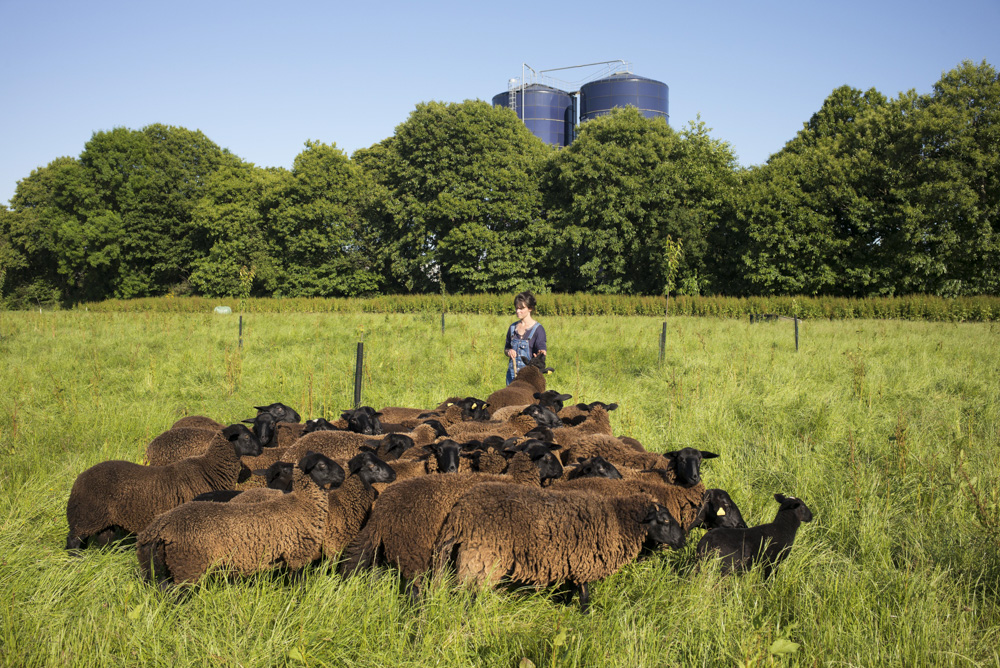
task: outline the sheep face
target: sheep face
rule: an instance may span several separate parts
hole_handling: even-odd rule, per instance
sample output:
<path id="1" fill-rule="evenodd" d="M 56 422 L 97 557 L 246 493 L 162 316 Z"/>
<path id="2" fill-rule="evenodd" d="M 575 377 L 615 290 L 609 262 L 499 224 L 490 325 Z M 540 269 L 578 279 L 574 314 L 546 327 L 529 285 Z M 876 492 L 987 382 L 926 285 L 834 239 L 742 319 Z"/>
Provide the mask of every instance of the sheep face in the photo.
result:
<path id="1" fill-rule="evenodd" d="M 707 489 L 703 497 L 702 504 L 695 518 L 689 527 L 689 530 L 698 527 L 709 529 L 718 528 L 748 528 L 739 509 L 728 493 L 720 489 Z"/>
<path id="2" fill-rule="evenodd" d="M 563 472 L 563 468 L 559 458 L 543 445 L 525 450 L 533 462 L 539 469 L 540 482 L 543 484 L 549 480 L 561 478 Z"/>
<path id="3" fill-rule="evenodd" d="M 307 420 L 302 432 L 304 434 L 312 433 L 318 431 L 336 431 L 339 429 L 323 417 L 312 420 Z"/>
<path id="4" fill-rule="evenodd" d="M 529 431 L 525 435 L 525 437 L 532 438 L 547 442 L 552 442 L 554 439 L 554 435 L 551 428 L 548 427 L 538 426 Z M 560 421 L 559 427 L 563 426 Z"/>
<path id="5" fill-rule="evenodd" d="M 389 461 L 397 459 L 405 450 L 414 446 L 415 444 L 412 438 L 406 434 L 398 433 L 393 433 L 386 436 L 381 442 L 377 441 L 368 441 L 369 445 L 373 445 L 376 447 L 375 452 L 379 457 L 385 461 Z"/>
<path id="6" fill-rule="evenodd" d="M 361 452 L 348 462 L 349 471 L 351 475 L 356 475 L 369 484 L 378 483 L 392 483 L 396 478 L 396 473 L 390 466 L 370 452 Z"/>
<path id="7" fill-rule="evenodd" d="M 572 398 L 572 395 L 566 394 L 561 394 L 553 390 L 548 390 L 541 393 L 536 392 L 532 396 L 538 401 L 539 405 L 556 413 L 562 410 L 564 406 L 564 402 Z"/>
<path id="8" fill-rule="evenodd" d="M 780 505 L 779 512 L 792 510 L 800 522 L 810 522 L 813 518 L 812 512 L 801 499 L 792 496 L 787 497 L 781 494 L 774 494 L 775 498 Z"/>
<path id="9" fill-rule="evenodd" d="M 289 462 L 279 462 L 274 463 L 266 469 L 252 471 L 254 475 L 264 476 L 266 483 L 266 487 L 286 492 L 291 492 L 293 472 L 294 466 Z"/>
<path id="10" fill-rule="evenodd" d="M 345 472 L 341 466 L 329 458 L 319 453 L 310 451 L 298 461 L 298 467 L 310 476 L 321 489 L 331 489 L 339 487 L 344 482 Z"/>
<path id="11" fill-rule="evenodd" d="M 561 419 L 554 413 L 550 410 L 538 404 L 532 404 L 525 408 L 520 414 L 527 415 L 533 418 L 539 426 L 551 429 L 559 428 L 563 426 Z"/>
<path id="12" fill-rule="evenodd" d="M 383 433 L 380 421 L 378 419 L 381 414 L 376 412 L 371 407 L 361 407 L 356 409 L 343 412 L 340 417 L 347 422 L 349 431 L 366 435 L 379 435 Z"/>
<path id="13" fill-rule="evenodd" d="M 679 549 L 683 547 L 686 539 L 686 535 L 683 529 L 664 506 L 654 503 L 648 510 L 646 515 L 640 524 L 647 530 L 647 541 L 657 545 L 666 545 L 673 549 Z"/>
<path id="14" fill-rule="evenodd" d="M 458 471 L 459 467 L 459 457 L 461 448 L 458 443 L 449 439 L 438 443 L 433 443 L 428 446 L 434 455 L 436 460 L 439 473 L 454 473 Z"/>
<path id="15" fill-rule="evenodd" d="M 543 353 L 531 358 L 524 356 L 519 357 L 525 366 L 532 366 L 538 369 L 543 375 L 547 375 L 553 373 L 556 369 L 546 366 L 546 357 Z"/>
<path id="16" fill-rule="evenodd" d="M 437 439 L 438 438 L 449 435 L 443 425 L 439 420 L 435 419 L 430 419 L 423 423 L 433 428 L 434 430 Z"/>
<path id="17" fill-rule="evenodd" d="M 489 420 L 490 415 L 487 409 L 488 403 L 474 397 L 467 397 L 457 404 L 462 408 L 462 420 L 481 421 Z"/>
<path id="18" fill-rule="evenodd" d="M 568 476 L 568 479 L 572 479 L 590 477 L 598 477 L 612 479 L 622 479 L 620 472 L 609 462 L 601 456 L 597 456 L 587 459 L 580 459 Z"/>
<path id="19" fill-rule="evenodd" d="M 273 403 L 267 406 L 259 406 L 253 407 L 260 413 L 268 413 L 272 415 L 276 422 L 285 422 L 298 423 L 301 419 L 298 413 L 291 408 L 281 403 Z"/>
<path id="20" fill-rule="evenodd" d="M 716 458 L 719 455 L 706 451 L 702 451 L 694 448 L 686 447 L 680 450 L 665 453 L 666 456 L 672 459 L 674 464 L 677 484 L 686 487 L 692 487 L 700 482 L 700 466 L 703 459 Z"/>
<path id="21" fill-rule="evenodd" d="M 233 445 L 237 455 L 241 457 L 248 456 L 257 456 L 261 455 L 263 451 L 261 442 L 254 433 L 241 424 L 237 423 L 224 428 L 222 431 L 223 436 Z"/>
<path id="22" fill-rule="evenodd" d="M 253 432 L 261 442 L 262 446 L 271 447 L 277 446 L 276 433 L 276 421 L 273 415 L 267 412 L 263 412 L 258 414 L 255 418 L 241 421 L 244 423 L 251 424 Z"/>

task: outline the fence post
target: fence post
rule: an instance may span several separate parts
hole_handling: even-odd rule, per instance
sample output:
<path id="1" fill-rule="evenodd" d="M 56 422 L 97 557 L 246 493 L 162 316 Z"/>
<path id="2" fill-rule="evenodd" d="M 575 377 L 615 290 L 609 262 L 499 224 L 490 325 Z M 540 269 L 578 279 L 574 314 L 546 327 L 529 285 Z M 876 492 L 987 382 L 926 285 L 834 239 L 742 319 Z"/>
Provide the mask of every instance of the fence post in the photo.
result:
<path id="1" fill-rule="evenodd" d="M 794 317 L 794 325 L 795 347 L 797 353 L 799 349 L 799 319 L 796 317 Z"/>
<path id="2" fill-rule="evenodd" d="M 239 344 L 239 348 L 242 349 L 243 337 L 242 338 L 243 324 L 243 319 L 242 314 L 239 317 L 239 338 L 238 336 Z"/>
<path id="3" fill-rule="evenodd" d="M 445 312 L 442 312 L 441 317 L 441 332 L 443 336 L 445 332 Z"/>
<path id="4" fill-rule="evenodd" d="M 354 408 L 360 407 L 361 403 L 361 389 L 362 381 L 363 359 L 364 355 L 363 348 L 363 342 L 358 342 L 357 347 L 356 367 L 354 393 Z"/>

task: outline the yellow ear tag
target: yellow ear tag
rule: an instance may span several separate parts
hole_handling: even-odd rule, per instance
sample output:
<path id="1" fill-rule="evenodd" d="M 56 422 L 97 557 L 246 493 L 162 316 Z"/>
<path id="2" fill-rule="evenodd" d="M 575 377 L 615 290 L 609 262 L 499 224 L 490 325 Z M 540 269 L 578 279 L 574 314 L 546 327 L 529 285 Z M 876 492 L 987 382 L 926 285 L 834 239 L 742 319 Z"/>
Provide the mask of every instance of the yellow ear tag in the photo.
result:
<path id="1" fill-rule="evenodd" d="M 446 404 L 446 407 L 450 407 L 454 405 L 456 405 L 450 402 Z"/>
<path id="2" fill-rule="evenodd" d="M 475 403 L 471 405 L 471 409 L 476 409 L 478 404 L 475 404 Z"/>
<path id="3" fill-rule="evenodd" d="M 726 514 L 724 509 L 723 508 L 719 508 L 719 509 L 717 512 L 717 516 L 723 516 Z"/>

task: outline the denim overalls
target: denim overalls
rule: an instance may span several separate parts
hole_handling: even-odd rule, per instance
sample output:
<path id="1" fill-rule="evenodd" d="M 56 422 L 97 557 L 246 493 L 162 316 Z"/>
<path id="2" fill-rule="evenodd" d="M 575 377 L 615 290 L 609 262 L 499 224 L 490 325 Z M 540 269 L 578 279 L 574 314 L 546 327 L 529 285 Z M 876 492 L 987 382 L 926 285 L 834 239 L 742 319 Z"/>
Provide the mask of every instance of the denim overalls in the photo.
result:
<path id="1" fill-rule="evenodd" d="M 517 323 L 512 324 L 509 331 L 512 349 L 516 352 L 516 359 L 511 361 L 508 367 L 506 382 L 508 386 L 514 379 L 518 370 L 524 367 L 524 363 L 521 358 L 523 356 L 531 360 L 531 340 L 539 324 L 537 321 L 525 334 L 525 338 L 522 339 L 516 338 L 516 327 Z"/>

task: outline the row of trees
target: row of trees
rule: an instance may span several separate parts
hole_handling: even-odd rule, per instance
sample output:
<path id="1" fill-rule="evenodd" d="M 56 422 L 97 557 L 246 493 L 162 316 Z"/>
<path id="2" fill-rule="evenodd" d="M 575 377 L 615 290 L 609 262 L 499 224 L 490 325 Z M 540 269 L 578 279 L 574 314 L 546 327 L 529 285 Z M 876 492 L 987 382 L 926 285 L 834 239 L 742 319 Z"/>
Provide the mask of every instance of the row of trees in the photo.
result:
<path id="1" fill-rule="evenodd" d="M 943 75 L 930 94 L 905 93 L 892 100 L 877 91 L 839 87 L 787 145 L 763 165 L 743 170 L 728 143 L 711 137 L 700 120 L 677 131 L 630 108 L 587 122 L 570 148 L 555 150 L 534 137 L 511 111 L 481 102 L 421 103 L 388 139 L 348 157 L 334 145 L 308 141 L 290 169 L 257 167 L 222 149 L 198 131 L 160 125 L 95 133 L 78 158 L 61 157 L 19 182 L 10 208 L 0 207 L 0 287 L 10 303 L 73 302 L 167 294 L 310 296 L 348 296 L 384 293 L 538 291 L 652 294 L 797 294 L 863 296 L 922 292 L 947 295 L 1000 292 L 1000 78 L 992 66 L 967 62 Z"/>

